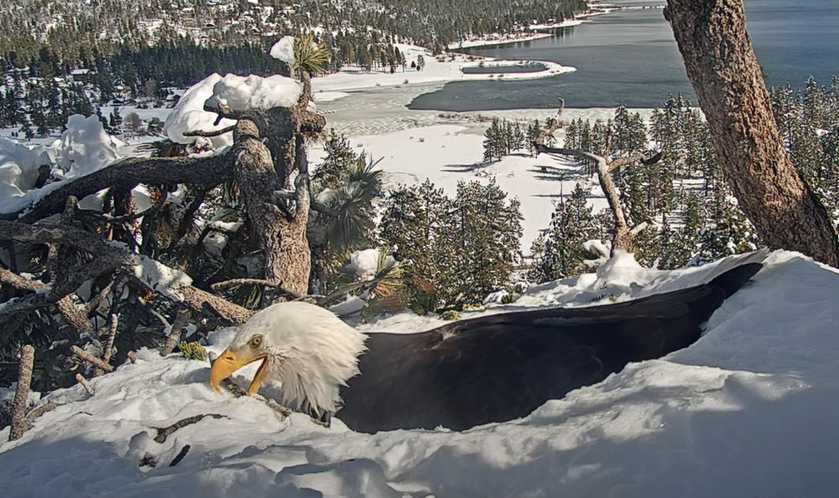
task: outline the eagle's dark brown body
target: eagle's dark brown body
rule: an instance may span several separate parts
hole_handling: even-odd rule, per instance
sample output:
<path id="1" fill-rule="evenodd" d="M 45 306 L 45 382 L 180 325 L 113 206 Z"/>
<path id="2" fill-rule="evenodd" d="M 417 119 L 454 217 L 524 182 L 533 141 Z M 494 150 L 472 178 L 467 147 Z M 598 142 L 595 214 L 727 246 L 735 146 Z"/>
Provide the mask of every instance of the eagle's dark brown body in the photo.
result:
<path id="1" fill-rule="evenodd" d="M 352 429 L 363 432 L 418 428 L 433 429 L 439 426 L 461 431 L 485 423 L 506 421 L 526 416 L 548 400 L 561 398 L 574 389 L 596 383 L 625 367 L 627 363 L 657 358 L 690 345 L 700 338 L 703 326 L 724 301 L 761 269 L 761 263 L 748 263 L 729 270 L 703 285 L 621 303 L 581 308 L 558 308 L 497 314 L 455 322 L 430 331 L 411 334 L 372 333 L 367 342 L 368 351 L 361 356 L 359 366 L 361 374 L 349 380 L 349 386 L 340 391 L 345 405 L 336 415 Z"/>

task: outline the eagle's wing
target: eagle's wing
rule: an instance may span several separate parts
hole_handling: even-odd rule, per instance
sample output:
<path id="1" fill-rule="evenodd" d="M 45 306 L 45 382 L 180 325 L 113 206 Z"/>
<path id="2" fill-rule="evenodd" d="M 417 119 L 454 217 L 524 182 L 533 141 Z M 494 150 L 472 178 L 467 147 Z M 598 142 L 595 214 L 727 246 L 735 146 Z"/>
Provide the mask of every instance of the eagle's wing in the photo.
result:
<path id="1" fill-rule="evenodd" d="M 367 343 L 368 351 L 360 358 L 361 375 L 349 380 L 349 387 L 341 392 L 346 406 L 336 415 L 353 429 L 366 432 L 403 428 L 433 428 L 441 426 L 460 431 L 484 423 L 505 421 L 525 416 L 548 400 L 561 398 L 571 390 L 601 381 L 610 374 L 619 371 L 629 362 L 656 358 L 689 345 L 699 338 L 702 326 L 727 297 L 759 270 L 759 263 L 735 267 L 707 284 L 627 302 L 584 308 L 558 308 L 497 314 L 451 323 L 430 331 L 412 334 L 371 334 Z"/>

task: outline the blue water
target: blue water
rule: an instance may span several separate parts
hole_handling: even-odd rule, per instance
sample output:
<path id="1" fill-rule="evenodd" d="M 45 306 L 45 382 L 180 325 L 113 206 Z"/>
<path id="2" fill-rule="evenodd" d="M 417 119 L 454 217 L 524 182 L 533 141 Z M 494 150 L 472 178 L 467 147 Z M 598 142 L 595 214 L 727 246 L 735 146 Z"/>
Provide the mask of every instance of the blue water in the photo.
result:
<path id="1" fill-rule="evenodd" d="M 564 97 L 568 107 L 610 107 L 622 104 L 631 107 L 659 107 L 669 94 L 680 92 L 695 101 L 671 30 L 659 7 L 639 10 L 627 10 L 596 17 L 581 26 L 559 29 L 554 37 L 516 44 L 467 50 L 475 54 L 505 59 L 548 60 L 575 67 L 578 71 L 546 79 L 506 81 L 459 82 L 447 84 L 442 90 L 417 97 L 409 108 L 457 111 L 553 107 L 558 96 Z M 839 0 L 745 0 L 748 29 L 759 61 L 767 75 L 770 85 L 785 84 L 801 87 L 811 74 L 821 83 L 828 84 L 832 74 L 839 73 Z M 659 1 L 618 1 L 610 3 L 625 5 L 664 5 Z"/>

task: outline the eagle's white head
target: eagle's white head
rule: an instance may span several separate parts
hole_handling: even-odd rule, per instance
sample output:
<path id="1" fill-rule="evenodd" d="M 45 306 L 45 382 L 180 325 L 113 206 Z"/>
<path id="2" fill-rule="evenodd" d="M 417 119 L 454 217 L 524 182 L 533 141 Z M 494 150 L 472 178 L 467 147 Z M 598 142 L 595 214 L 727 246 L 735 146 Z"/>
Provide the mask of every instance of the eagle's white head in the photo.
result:
<path id="1" fill-rule="evenodd" d="M 366 336 L 345 323 L 331 312 L 315 305 L 302 302 L 276 303 L 258 312 L 242 326 L 229 346 L 212 365 L 209 384 L 218 392 L 221 381 L 243 366 L 259 360 L 263 360 L 248 390 L 250 394 L 255 394 L 263 382 L 268 380 L 281 385 L 281 403 L 297 410 L 312 409 L 317 415 L 336 412 L 340 405 L 340 387 L 345 386 L 348 379 L 358 374 L 358 357 L 365 349 Z"/>

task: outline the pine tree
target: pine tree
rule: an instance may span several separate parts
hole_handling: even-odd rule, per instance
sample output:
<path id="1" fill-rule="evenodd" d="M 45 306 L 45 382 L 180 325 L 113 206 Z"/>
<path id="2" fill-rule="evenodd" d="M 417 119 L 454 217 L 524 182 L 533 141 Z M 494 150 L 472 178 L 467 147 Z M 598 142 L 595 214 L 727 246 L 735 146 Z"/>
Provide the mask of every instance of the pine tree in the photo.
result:
<path id="1" fill-rule="evenodd" d="M 108 123 L 111 134 L 118 135 L 123 135 L 123 119 L 120 112 L 120 109 L 117 105 L 110 114 Z"/>
<path id="2" fill-rule="evenodd" d="M 485 138 L 483 144 L 483 148 L 484 152 L 483 157 L 484 162 L 491 162 L 495 160 L 500 160 L 503 154 L 504 131 L 500 121 L 498 118 L 493 118 L 491 124 L 485 132 Z"/>
<path id="3" fill-rule="evenodd" d="M 554 280 L 578 274 L 587 270 L 583 263 L 587 255 L 582 243 L 598 238 L 600 232 L 591 208 L 587 203 L 587 194 L 579 182 L 569 197 L 558 202 L 552 217 L 550 226 L 540 237 L 531 249 L 535 261 L 529 276 L 538 282 Z"/>

